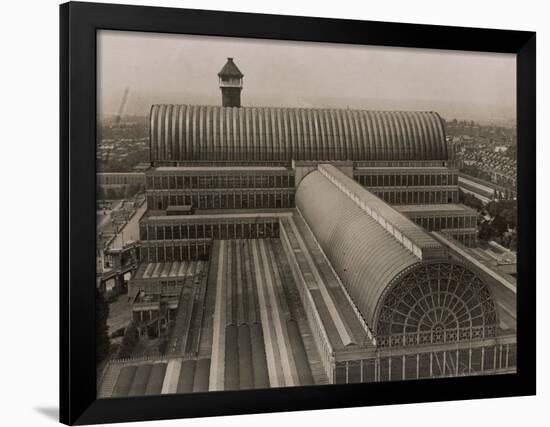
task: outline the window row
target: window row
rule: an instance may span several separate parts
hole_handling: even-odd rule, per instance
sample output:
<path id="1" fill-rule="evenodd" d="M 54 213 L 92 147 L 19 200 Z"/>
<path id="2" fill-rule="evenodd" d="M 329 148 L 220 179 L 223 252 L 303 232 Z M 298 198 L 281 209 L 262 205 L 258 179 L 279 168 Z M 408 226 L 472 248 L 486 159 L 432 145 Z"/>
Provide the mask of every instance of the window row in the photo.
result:
<path id="1" fill-rule="evenodd" d="M 128 174 L 118 173 L 97 174 L 97 178 L 99 185 L 117 185 L 140 184 L 144 184 L 144 178 L 142 174 L 136 173 Z"/>
<path id="2" fill-rule="evenodd" d="M 141 259 L 146 262 L 169 262 L 195 260 L 207 260 L 209 255 L 210 241 L 205 240 L 196 242 L 191 241 L 180 245 L 147 246 L 141 247 L 140 251 Z"/>
<path id="3" fill-rule="evenodd" d="M 437 215 L 432 216 L 411 216 L 410 219 L 428 231 L 438 231 L 442 229 L 454 229 L 473 228 L 477 227 L 477 217 L 474 215 L 462 216 L 464 215 L 451 215 L 447 216 Z"/>
<path id="4" fill-rule="evenodd" d="M 389 204 L 431 204 L 454 203 L 458 203 L 458 190 L 421 191 L 405 191 L 382 189 L 370 189 L 371 192 Z"/>
<path id="5" fill-rule="evenodd" d="M 274 238 L 279 237 L 279 224 L 277 219 L 269 222 L 235 223 L 179 224 L 167 224 L 163 225 L 151 224 L 140 224 L 140 240 L 144 241 L 149 240 L 170 240 L 193 239 L 243 239 L 266 238 Z"/>
<path id="6" fill-rule="evenodd" d="M 294 191 L 282 191 L 265 193 L 259 192 L 221 192 L 217 193 L 213 192 L 198 194 L 152 194 L 148 194 L 147 198 L 148 208 L 155 210 L 164 210 L 171 206 L 191 205 L 196 209 L 235 209 L 258 208 L 289 208 L 294 207 Z"/>
<path id="7" fill-rule="evenodd" d="M 147 189 L 189 189 L 220 188 L 290 188 L 294 187 L 294 175 L 290 174 L 276 175 L 209 175 L 205 176 L 201 175 L 147 175 Z"/>
<path id="8" fill-rule="evenodd" d="M 360 184 L 367 187 L 410 186 L 429 186 L 452 185 L 458 185 L 458 175 L 454 173 L 426 174 L 410 174 L 402 175 L 397 173 L 395 174 L 357 175 L 353 176 Z"/>

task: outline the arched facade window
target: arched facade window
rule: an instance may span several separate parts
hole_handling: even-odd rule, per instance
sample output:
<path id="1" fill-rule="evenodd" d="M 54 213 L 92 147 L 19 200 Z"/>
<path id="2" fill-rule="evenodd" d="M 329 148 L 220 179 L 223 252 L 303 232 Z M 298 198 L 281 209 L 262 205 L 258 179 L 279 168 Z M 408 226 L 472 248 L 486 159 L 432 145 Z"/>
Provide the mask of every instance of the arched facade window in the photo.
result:
<path id="1" fill-rule="evenodd" d="M 396 278 L 380 299 L 376 310 L 374 327 L 379 346 L 394 346 L 439 343 L 488 338 L 496 335 L 497 315 L 495 304 L 487 285 L 480 277 L 459 263 L 451 262 L 435 262 L 418 266 Z"/>

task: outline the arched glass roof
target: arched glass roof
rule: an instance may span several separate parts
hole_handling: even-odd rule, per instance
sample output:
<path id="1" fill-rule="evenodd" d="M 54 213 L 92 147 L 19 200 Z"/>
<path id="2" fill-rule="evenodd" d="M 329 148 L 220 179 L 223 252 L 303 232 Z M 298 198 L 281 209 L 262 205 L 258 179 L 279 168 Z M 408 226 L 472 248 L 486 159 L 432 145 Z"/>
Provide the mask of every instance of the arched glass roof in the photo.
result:
<path id="1" fill-rule="evenodd" d="M 191 161 L 195 160 L 238 161 L 343 160 L 385 160 L 389 161 L 410 160 L 447 160 L 448 155 L 442 118 L 435 112 L 404 112 L 331 109 L 251 107 L 235 108 L 216 106 L 171 105 L 153 105 L 150 114 L 150 148 L 152 161 Z"/>
<path id="2" fill-rule="evenodd" d="M 365 320 L 369 325 L 373 325 L 375 308 L 378 300 L 393 278 L 406 269 L 420 262 L 418 257 L 408 250 L 343 192 L 318 171 L 313 171 L 301 181 L 296 194 L 296 206 L 306 221 Z"/>
<path id="3" fill-rule="evenodd" d="M 332 166 L 321 165 L 302 179 L 296 193 L 296 206 L 310 228 L 356 306 L 382 346 L 394 345 L 425 344 L 436 342 L 449 342 L 494 336 L 497 324 L 495 306 L 487 285 L 474 273 L 459 263 L 450 260 L 445 247 L 420 228 L 363 188 L 355 186 L 353 180 Z"/>

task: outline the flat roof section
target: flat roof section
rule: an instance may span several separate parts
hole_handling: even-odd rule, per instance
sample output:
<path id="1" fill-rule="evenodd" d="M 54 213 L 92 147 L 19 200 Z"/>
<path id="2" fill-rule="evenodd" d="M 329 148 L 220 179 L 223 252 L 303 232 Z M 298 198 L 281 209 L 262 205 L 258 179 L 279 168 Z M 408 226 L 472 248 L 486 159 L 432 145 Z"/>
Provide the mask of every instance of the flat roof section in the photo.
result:
<path id="1" fill-rule="evenodd" d="M 473 209 L 461 204 L 425 204 L 421 205 L 396 205 L 392 207 L 402 213 L 407 215 L 422 214 L 455 214 L 472 215 L 477 216 L 477 212 Z"/>

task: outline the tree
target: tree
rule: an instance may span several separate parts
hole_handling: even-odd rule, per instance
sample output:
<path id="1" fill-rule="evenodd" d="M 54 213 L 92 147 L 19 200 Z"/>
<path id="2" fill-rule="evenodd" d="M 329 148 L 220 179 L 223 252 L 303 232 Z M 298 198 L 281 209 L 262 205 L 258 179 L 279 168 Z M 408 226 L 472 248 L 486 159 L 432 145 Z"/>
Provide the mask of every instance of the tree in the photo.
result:
<path id="1" fill-rule="evenodd" d="M 497 214 L 493 219 L 491 223 L 491 225 L 493 228 L 498 234 L 500 236 L 505 233 L 508 229 L 508 225 L 504 217 L 499 214 Z"/>
<path id="2" fill-rule="evenodd" d="M 491 201 L 491 202 L 487 204 L 486 209 L 490 216 L 494 217 L 498 215 L 500 213 L 501 209 L 498 202 L 494 201 Z"/>
<path id="3" fill-rule="evenodd" d="M 118 356 L 120 358 L 127 358 L 131 356 L 133 351 L 135 347 L 139 341 L 139 335 L 138 330 L 136 324 L 132 321 L 128 327 L 127 327 L 119 349 Z"/>
<path id="4" fill-rule="evenodd" d="M 488 241 L 492 239 L 496 234 L 495 230 L 489 222 L 483 222 L 480 227 L 479 233 L 478 234 L 478 238 L 481 240 Z"/>
<path id="5" fill-rule="evenodd" d="M 108 334 L 107 320 L 109 315 L 109 307 L 101 291 L 96 286 L 95 291 L 95 300 L 96 322 L 96 360 L 97 364 L 101 363 L 108 355 L 110 346 L 110 340 Z"/>
<path id="6" fill-rule="evenodd" d="M 503 217 L 507 224 L 509 228 L 515 228 L 517 223 L 517 213 L 516 209 L 514 209 L 504 208 L 500 214 Z"/>

